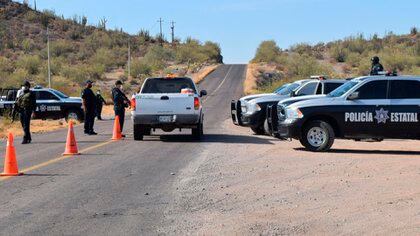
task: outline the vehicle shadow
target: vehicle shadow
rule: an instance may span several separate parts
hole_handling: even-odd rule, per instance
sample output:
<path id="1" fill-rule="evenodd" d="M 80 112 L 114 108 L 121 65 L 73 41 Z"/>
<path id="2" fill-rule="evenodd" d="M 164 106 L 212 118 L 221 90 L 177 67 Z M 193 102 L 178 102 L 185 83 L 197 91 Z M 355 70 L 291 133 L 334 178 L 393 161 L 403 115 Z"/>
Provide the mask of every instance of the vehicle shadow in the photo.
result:
<path id="1" fill-rule="evenodd" d="M 275 145 L 270 140 L 257 137 L 253 136 L 238 135 L 222 134 L 207 134 L 200 140 L 195 140 L 192 136 L 186 135 L 164 135 L 160 136 L 160 141 L 167 142 L 185 142 L 212 143 L 220 143 L 243 144 L 268 144 Z"/>
<path id="2" fill-rule="evenodd" d="M 378 154 L 397 155 L 411 155 L 420 157 L 420 151 L 412 151 L 392 150 L 366 150 L 344 149 L 332 149 L 327 152 L 331 153 L 335 153 L 352 154 Z M 297 151 L 301 151 L 310 152 L 304 148 L 293 148 Z"/>

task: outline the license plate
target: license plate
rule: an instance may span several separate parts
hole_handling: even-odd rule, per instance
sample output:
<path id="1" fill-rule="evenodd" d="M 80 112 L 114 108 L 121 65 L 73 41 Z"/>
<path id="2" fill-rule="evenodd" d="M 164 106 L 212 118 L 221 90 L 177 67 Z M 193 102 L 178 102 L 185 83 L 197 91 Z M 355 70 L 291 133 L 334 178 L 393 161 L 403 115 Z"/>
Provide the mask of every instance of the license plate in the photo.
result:
<path id="1" fill-rule="evenodd" d="M 164 123 L 169 123 L 173 122 L 173 116 L 159 116 L 159 122 Z"/>

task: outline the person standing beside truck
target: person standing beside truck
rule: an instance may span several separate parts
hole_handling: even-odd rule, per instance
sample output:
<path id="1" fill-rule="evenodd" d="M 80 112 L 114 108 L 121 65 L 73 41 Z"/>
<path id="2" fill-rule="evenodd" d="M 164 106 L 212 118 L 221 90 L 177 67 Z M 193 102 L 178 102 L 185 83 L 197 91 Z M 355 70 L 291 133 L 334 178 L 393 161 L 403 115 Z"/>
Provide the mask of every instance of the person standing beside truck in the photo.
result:
<path id="1" fill-rule="evenodd" d="M 129 107 L 130 101 L 122 91 L 122 87 L 123 85 L 122 81 L 118 80 L 117 82 L 116 80 L 115 86 L 112 90 L 112 97 L 113 99 L 115 116 L 119 116 L 119 117 L 121 132 L 123 131 L 124 122 L 125 118 L 125 108 Z M 125 137 L 125 135 L 122 136 Z"/>
<path id="2" fill-rule="evenodd" d="M 81 95 L 83 102 L 84 116 L 85 114 L 84 133 L 87 135 L 97 135 L 97 134 L 94 130 L 94 122 L 96 114 L 96 103 L 97 105 L 96 97 L 93 91 L 92 90 L 93 82 L 89 79 L 86 83 L 85 89 L 83 90 Z"/>
<path id="3" fill-rule="evenodd" d="M 25 81 L 23 85 L 22 94 L 16 99 L 14 110 L 19 113 L 20 121 L 24 132 L 24 136 L 22 142 L 22 144 L 26 144 L 31 143 L 32 139 L 31 140 L 30 123 L 33 112 L 36 110 L 36 97 L 35 95 L 30 89 L 31 86 L 29 81 Z"/>

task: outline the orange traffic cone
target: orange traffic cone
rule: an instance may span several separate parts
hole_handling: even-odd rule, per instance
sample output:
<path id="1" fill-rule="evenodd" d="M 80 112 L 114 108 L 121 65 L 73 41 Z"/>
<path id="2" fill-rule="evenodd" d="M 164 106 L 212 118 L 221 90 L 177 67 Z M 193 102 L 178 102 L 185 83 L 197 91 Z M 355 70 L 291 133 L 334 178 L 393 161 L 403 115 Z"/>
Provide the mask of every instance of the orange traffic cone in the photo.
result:
<path id="1" fill-rule="evenodd" d="M 123 137 L 122 136 L 120 123 L 119 116 L 116 116 L 115 119 L 114 124 L 113 135 L 112 140 L 121 140 Z"/>
<path id="2" fill-rule="evenodd" d="M 69 125 L 67 138 L 65 152 L 64 150 L 63 156 L 69 156 L 76 155 L 80 155 L 80 153 L 78 151 L 77 143 L 74 132 L 73 123 L 72 121 L 69 121 Z"/>
<path id="3" fill-rule="evenodd" d="M 0 176 L 16 176 L 21 175 L 24 173 L 19 173 L 18 170 L 18 166 L 16 158 L 16 153 L 15 151 L 13 134 L 9 132 L 8 136 L 8 140 L 7 143 L 5 160 L 4 167 L 4 171 Z"/>

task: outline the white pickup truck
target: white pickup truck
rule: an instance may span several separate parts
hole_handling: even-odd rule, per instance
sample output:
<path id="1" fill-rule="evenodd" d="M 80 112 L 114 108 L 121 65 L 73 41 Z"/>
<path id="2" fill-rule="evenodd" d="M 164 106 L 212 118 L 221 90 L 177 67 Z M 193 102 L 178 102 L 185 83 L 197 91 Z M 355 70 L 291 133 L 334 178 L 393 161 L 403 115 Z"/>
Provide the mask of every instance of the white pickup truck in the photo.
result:
<path id="1" fill-rule="evenodd" d="M 143 140 L 144 135 L 150 135 L 152 129 L 161 129 L 166 132 L 170 132 L 176 129 L 180 129 L 185 128 L 192 129 L 192 136 L 196 139 L 201 139 L 203 132 L 203 118 L 204 116 L 200 98 L 208 94 L 204 89 L 198 93 L 197 88 L 192 79 L 183 77 L 168 77 L 162 78 L 149 78 L 145 80 L 139 93 L 134 95 L 131 100 L 132 112 L 132 118 L 134 126 L 134 140 Z"/>

